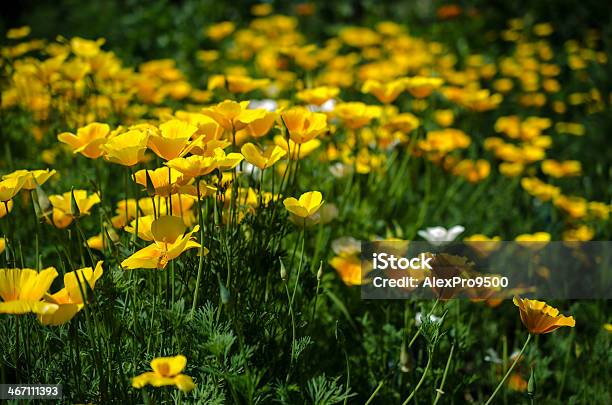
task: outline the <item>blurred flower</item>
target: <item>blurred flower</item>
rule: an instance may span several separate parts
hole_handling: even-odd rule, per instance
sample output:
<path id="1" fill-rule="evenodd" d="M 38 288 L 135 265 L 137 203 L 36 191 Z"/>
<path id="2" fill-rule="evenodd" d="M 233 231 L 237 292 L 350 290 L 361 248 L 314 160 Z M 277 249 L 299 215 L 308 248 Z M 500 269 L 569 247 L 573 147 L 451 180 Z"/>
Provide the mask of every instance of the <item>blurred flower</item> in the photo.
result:
<path id="1" fill-rule="evenodd" d="M 361 262 L 359 254 L 344 254 L 333 257 L 329 262 L 329 263 L 336 271 L 344 283 L 349 286 L 358 285 L 362 285 Z"/>
<path id="2" fill-rule="evenodd" d="M 32 312 L 39 314 L 53 313 L 58 309 L 57 305 L 41 301 L 47 291 L 58 274 L 54 267 L 50 267 L 43 270 L 39 273 L 35 270 L 26 268 L 22 269 L 0 269 L 0 296 L 3 300 L 0 304 L 0 313 L 11 314 L 23 314 Z"/>
<path id="3" fill-rule="evenodd" d="M 381 103 L 388 104 L 392 103 L 405 89 L 404 81 L 401 79 L 391 81 L 386 83 L 371 79 L 368 79 L 363 85 L 361 89 L 362 93 L 369 93 L 374 95 Z"/>
<path id="4" fill-rule="evenodd" d="M 419 230 L 417 234 L 433 245 L 438 246 L 442 245 L 446 243 L 454 241 L 458 235 L 465 231 L 465 227 L 457 225 L 447 230 L 446 228 L 439 226 L 426 228 L 426 230 Z"/>
<path id="5" fill-rule="evenodd" d="M 74 190 L 70 192 L 66 192 L 61 195 L 52 195 L 48 197 L 53 207 L 52 216 L 51 220 L 46 216 L 47 221 L 58 228 L 66 228 L 71 224 L 76 214 L 72 212 L 73 196 L 79 211 L 77 215 L 88 215 L 92 207 L 100 202 L 99 194 L 95 194 L 88 195 L 87 190 Z"/>
<path id="6" fill-rule="evenodd" d="M 339 88 L 337 87 L 323 86 L 319 87 L 303 90 L 297 93 L 297 98 L 302 101 L 319 107 L 329 100 L 335 98 L 339 93 Z"/>
<path id="7" fill-rule="evenodd" d="M 543 334 L 552 332 L 560 327 L 564 326 L 575 327 L 575 321 L 572 316 L 567 317 L 559 314 L 558 310 L 548 305 L 544 302 L 535 300 L 525 299 L 515 296 L 513 300 L 514 304 L 519 307 L 521 319 L 523 323 L 531 334 Z"/>
<path id="8" fill-rule="evenodd" d="M 29 35 L 32 29 L 28 26 L 20 26 L 22 27 L 13 28 L 8 30 L 6 34 L 6 38 L 9 39 L 19 39 L 25 37 Z"/>
<path id="9" fill-rule="evenodd" d="M 335 105 L 334 114 L 340 119 L 341 119 L 346 127 L 352 129 L 358 129 L 367 125 L 375 118 L 380 117 L 382 111 L 380 107 L 367 105 L 360 102 L 348 102 Z"/>
<path id="10" fill-rule="evenodd" d="M 215 24 L 208 27 L 206 31 L 207 36 L 214 41 L 219 41 L 230 35 L 235 29 L 235 24 L 230 21 L 226 21 L 219 23 Z"/>
<path id="11" fill-rule="evenodd" d="M 182 373 L 186 365 L 187 361 L 186 357 L 182 355 L 178 355 L 173 357 L 159 357 L 152 360 L 150 365 L 153 371 L 140 374 L 132 379 L 132 387 L 139 389 L 147 385 L 151 385 L 157 387 L 172 385 L 185 392 L 189 392 L 195 388 L 192 378 Z"/>

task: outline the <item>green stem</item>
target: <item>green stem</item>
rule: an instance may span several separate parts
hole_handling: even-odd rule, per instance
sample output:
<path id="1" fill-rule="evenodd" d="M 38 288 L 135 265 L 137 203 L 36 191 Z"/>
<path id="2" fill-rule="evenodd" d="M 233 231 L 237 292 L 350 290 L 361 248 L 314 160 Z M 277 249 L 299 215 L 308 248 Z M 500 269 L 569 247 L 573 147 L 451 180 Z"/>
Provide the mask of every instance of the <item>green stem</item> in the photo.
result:
<path id="1" fill-rule="evenodd" d="M 201 206 L 200 184 L 200 180 L 198 178 L 196 188 L 197 188 L 198 204 L 198 214 L 200 230 L 200 245 L 201 243 L 200 251 L 196 283 L 193 300 L 191 311 L 190 318 L 192 318 L 197 304 L 197 301 L 203 266 L 204 248 L 204 234 L 202 213 Z"/>
<path id="2" fill-rule="evenodd" d="M 384 380 L 381 380 L 378 385 L 374 391 L 368 399 L 364 405 L 369 405 L 373 400 L 377 394 L 384 384 Z"/>
<path id="3" fill-rule="evenodd" d="M 423 383 L 429 371 L 429 369 L 431 365 L 432 357 L 432 353 L 428 353 L 428 359 L 427 363 L 420 380 L 419 381 L 416 386 L 405 401 L 401 404 L 403 405 L 407 405 L 410 401 L 416 394 L 420 387 Z"/>
<path id="4" fill-rule="evenodd" d="M 443 389 L 447 375 L 449 369 L 453 354 L 455 345 L 453 344 L 450 351 L 443 375 L 441 383 L 440 382 L 440 387 L 436 390 L 437 392 L 433 405 L 436 405 L 439 400 L 443 394 Z"/>
<path id="5" fill-rule="evenodd" d="M 510 367 L 507 371 L 503 378 L 498 385 L 495 390 L 485 404 L 486 405 L 490 404 L 493 399 L 505 382 L 520 359 L 522 358 L 522 355 L 531 339 L 532 335 L 530 333 L 527 339 L 524 344 L 521 350 Z"/>

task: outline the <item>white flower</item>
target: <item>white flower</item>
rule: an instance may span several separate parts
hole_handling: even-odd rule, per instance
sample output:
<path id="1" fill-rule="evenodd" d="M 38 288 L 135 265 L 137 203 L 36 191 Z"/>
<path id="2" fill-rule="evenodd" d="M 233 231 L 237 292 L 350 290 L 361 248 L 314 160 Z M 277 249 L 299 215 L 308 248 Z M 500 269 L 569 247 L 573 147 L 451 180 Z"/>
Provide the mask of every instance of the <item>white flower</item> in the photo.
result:
<path id="1" fill-rule="evenodd" d="M 241 173 L 251 177 L 255 179 L 259 179 L 260 177 L 260 172 L 261 170 L 257 167 L 245 161 L 244 162 L 240 162 L 242 163 L 242 168 L 240 164 L 235 169 L 237 174 Z"/>
<path id="2" fill-rule="evenodd" d="M 332 243 L 332 249 L 336 255 L 350 255 L 362 252 L 361 251 L 361 242 L 353 237 L 348 237 L 344 236 L 346 237 L 342 237 L 335 239 Z"/>
<path id="3" fill-rule="evenodd" d="M 313 112 L 331 112 L 335 109 L 336 101 L 332 98 L 331 98 L 319 106 L 313 105 L 312 104 L 307 106 L 308 109 Z"/>
<path id="4" fill-rule="evenodd" d="M 418 328 L 421 325 L 423 320 L 423 316 L 421 312 L 417 312 L 415 318 L 415 324 Z M 441 318 L 431 314 L 429 317 L 430 322 L 436 323 L 440 323 L 441 322 Z"/>
<path id="5" fill-rule="evenodd" d="M 353 170 L 353 166 L 352 165 L 348 165 L 341 162 L 337 162 L 329 167 L 329 170 L 332 175 L 337 178 L 341 178 L 345 176 L 350 174 Z"/>
<path id="6" fill-rule="evenodd" d="M 276 101 L 272 99 L 265 99 L 261 100 L 251 100 L 248 106 L 249 109 L 264 109 L 274 113 L 278 107 L 278 105 Z"/>
<path id="7" fill-rule="evenodd" d="M 433 245 L 439 246 L 445 243 L 454 241 L 457 237 L 459 235 L 464 232 L 465 228 L 462 226 L 457 225 L 447 230 L 446 228 L 439 226 L 426 228 L 426 230 L 419 230 L 418 235 L 429 242 Z"/>

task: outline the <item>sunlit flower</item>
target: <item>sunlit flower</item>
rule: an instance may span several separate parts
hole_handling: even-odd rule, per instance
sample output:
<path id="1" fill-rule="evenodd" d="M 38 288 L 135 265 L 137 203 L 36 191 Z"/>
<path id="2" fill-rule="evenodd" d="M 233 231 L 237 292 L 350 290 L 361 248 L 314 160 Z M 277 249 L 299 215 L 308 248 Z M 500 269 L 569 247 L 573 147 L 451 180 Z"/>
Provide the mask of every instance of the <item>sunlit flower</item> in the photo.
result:
<path id="1" fill-rule="evenodd" d="M 281 112 L 281 118 L 283 125 L 287 128 L 291 140 L 297 144 L 303 144 L 312 140 L 327 130 L 327 116 L 322 113 L 314 113 L 303 107 L 295 107 Z"/>
<path id="2" fill-rule="evenodd" d="M 161 357 L 153 359 L 150 364 L 153 371 L 140 374 L 132 379 L 132 387 L 139 389 L 147 385 L 151 385 L 157 387 L 173 385 L 185 392 L 189 392 L 195 388 L 192 378 L 182 373 L 185 368 L 187 361 L 186 357 L 182 355 L 178 355 L 173 357 Z"/>
<path id="3" fill-rule="evenodd" d="M 152 187 L 156 195 L 166 197 L 179 191 L 180 186 L 184 184 L 183 174 L 177 170 L 173 170 L 169 167 L 163 167 L 153 170 L 147 170 L 145 169 L 137 171 L 134 175 L 135 182 L 143 186 L 148 190 Z"/>
<path id="4" fill-rule="evenodd" d="M 567 317 L 558 313 L 558 309 L 552 307 L 541 301 L 527 299 L 516 296 L 513 299 L 514 304 L 519 307 L 521 319 L 523 323 L 531 334 L 543 334 L 552 332 L 560 327 L 564 326 L 575 327 L 575 321 L 572 316 Z"/>
<path id="5" fill-rule="evenodd" d="M 104 152 L 101 147 L 103 145 L 107 142 L 110 132 L 110 127 L 106 124 L 98 123 L 94 122 L 84 127 L 78 129 L 76 135 L 68 132 L 61 133 L 57 138 L 60 141 L 70 146 L 74 153 L 79 153 L 86 157 L 93 159 L 99 158 Z"/>
<path id="6" fill-rule="evenodd" d="M 38 318 L 41 323 L 45 325 L 61 325 L 72 319 L 83 307 L 88 299 L 88 293 L 94 290 L 96 283 L 103 273 L 102 261 L 98 261 L 95 268 L 88 267 L 69 272 L 64 275 L 64 288 L 54 294 L 44 296 L 45 301 L 58 306 L 58 309 L 52 313 L 40 314 Z"/>
<path id="7" fill-rule="evenodd" d="M 166 160 L 170 160 L 184 154 L 185 149 L 191 138 L 198 130 L 198 128 L 186 122 L 179 120 L 171 120 L 164 123 L 159 126 L 159 133 L 152 131 L 148 139 L 148 147 L 160 157 Z"/>
<path id="8" fill-rule="evenodd" d="M 276 145 L 272 145 L 263 151 L 255 145 L 251 143 L 247 143 L 242 146 L 241 151 L 247 161 L 252 164 L 263 170 L 273 165 L 287 154 L 286 150 Z"/>
<path id="9" fill-rule="evenodd" d="M 42 299 L 45 294 L 58 274 L 55 268 L 51 267 L 43 270 L 39 273 L 35 270 L 26 268 L 22 269 L 0 269 L 0 296 L 4 302 L 0 302 L 0 313 L 13 314 L 23 314 L 32 312 L 39 314 L 53 313 L 58 309 L 57 305 L 51 303 L 43 302 Z"/>
<path id="10" fill-rule="evenodd" d="M 337 105 L 334 110 L 334 114 L 340 119 L 341 119 L 346 127 L 352 129 L 358 129 L 370 123 L 375 118 L 380 117 L 382 111 L 380 107 L 367 105 L 360 102 L 348 102 L 346 103 L 342 103 Z"/>
<path id="11" fill-rule="evenodd" d="M 192 239 L 192 235 L 199 230 L 198 224 L 190 231 L 185 234 L 186 228 L 184 222 L 180 217 L 172 216 L 162 216 L 151 223 L 151 233 L 154 239 L 154 243 L 136 252 L 121 263 L 122 268 L 127 269 L 137 269 L 141 268 L 152 269 L 161 269 L 165 268 L 169 261 L 175 259 L 188 249 L 199 248 L 201 245 Z M 204 255 L 209 251 L 204 248 Z"/>
<path id="12" fill-rule="evenodd" d="M 302 194 L 299 198 L 299 200 L 292 197 L 284 199 L 283 204 L 288 211 L 293 222 L 299 225 L 309 225 L 317 223 L 320 219 L 317 214 L 324 202 L 322 198 L 322 194 L 318 191 L 310 191 Z"/>
<path id="13" fill-rule="evenodd" d="M 101 146 L 101 148 L 105 153 L 104 158 L 109 161 L 125 166 L 133 166 L 144 160 L 149 134 L 138 130 L 131 130 L 127 132 L 116 136 L 110 139 L 108 142 Z"/>
<path id="14" fill-rule="evenodd" d="M 0 182 L 0 203 L 4 203 L 1 205 L 6 205 L 23 187 L 26 182 L 26 178 L 23 176 L 17 176 L 4 179 Z"/>
<path id="15" fill-rule="evenodd" d="M 27 190 L 31 190 L 35 189 L 37 185 L 40 186 L 44 184 L 49 178 L 56 174 L 56 170 L 51 170 L 47 169 L 45 170 L 18 170 L 6 175 L 3 175 L 2 178 L 4 180 L 21 177 L 25 179 L 22 188 Z"/>

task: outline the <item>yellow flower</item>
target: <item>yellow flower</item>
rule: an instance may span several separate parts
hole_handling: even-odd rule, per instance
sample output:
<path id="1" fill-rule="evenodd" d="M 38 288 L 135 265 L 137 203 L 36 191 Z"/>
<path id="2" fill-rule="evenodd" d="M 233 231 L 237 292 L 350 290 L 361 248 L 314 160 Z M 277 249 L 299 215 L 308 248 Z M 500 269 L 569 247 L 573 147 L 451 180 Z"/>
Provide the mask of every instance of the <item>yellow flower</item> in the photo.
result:
<path id="1" fill-rule="evenodd" d="M 0 202 L 5 203 L 1 205 L 8 205 L 8 201 L 12 199 L 22 188 L 26 182 L 26 178 L 22 176 L 18 177 L 15 177 L 4 179 L 0 182 Z"/>
<path id="2" fill-rule="evenodd" d="M 25 37 L 29 35 L 32 29 L 28 26 L 23 26 L 21 27 L 13 28 L 8 30 L 6 36 L 7 39 L 19 39 Z"/>
<path id="3" fill-rule="evenodd" d="M 145 169 L 137 171 L 134 175 L 135 183 L 143 185 L 147 190 L 149 186 L 147 183 L 147 173 L 151 184 L 155 191 L 155 195 L 165 197 L 178 192 L 181 185 L 184 184 L 183 174 L 176 170 L 172 170 L 168 167 L 162 167 L 154 170 L 147 170 Z"/>
<path id="4" fill-rule="evenodd" d="M 100 51 L 100 46 L 104 44 L 105 40 L 103 39 L 99 39 L 95 41 L 81 38 L 77 37 L 71 38 L 70 44 L 73 52 L 77 55 L 86 58 L 92 58 L 96 56 Z"/>
<path id="5" fill-rule="evenodd" d="M 206 108 L 202 110 L 202 114 L 206 115 L 214 120 L 225 130 L 234 133 L 253 124 L 261 132 L 261 126 L 265 127 L 268 122 L 271 127 L 270 118 L 270 114 L 267 110 L 261 109 L 248 109 L 248 101 L 238 103 L 230 100 L 226 100 L 216 105 Z"/>
<path id="6" fill-rule="evenodd" d="M 254 79 L 247 76 L 233 75 L 225 77 L 227 84 L 228 90 L 232 93 L 246 93 L 257 89 L 261 89 L 267 86 L 271 82 L 267 79 Z"/>
<path id="7" fill-rule="evenodd" d="M 507 177 L 514 177 L 518 176 L 522 174 L 525 167 L 522 163 L 503 162 L 499 164 L 499 170 L 501 174 Z"/>
<path id="8" fill-rule="evenodd" d="M 186 227 L 182 218 L 174 216 L 162 216 L 151 223 L 151 233 L 154 239 L 154 243 L 136 252 L 121 263 L 121 266 L 125 269 L 135 269 L 144 268 L 161 269 L 165 268 L 168 262 L 178 257 L 186 250 L 200 247 L 199 243 L 192 239 L 192 235 L 199 230 L 198 224 L 189 232 L 185 233 Z M 204 248 L 204 255 L 209 251 Z"/>
<path id="9" fill-rule="evenodd" d="M 152 372 L 146 372 L 137 376 L 132 379 L 132 387 L 139 389 L 147 385 L 151 385 L 155 387 L 173 385 L 186 393 L 196 388 L 191 377 L 181 373 L 185 368 L 187 361 L 186 357 L 182 355 L 178 355 L 173 357 L 161 357 L 153 359 L 151 363 Z"/>
<path id="10" fill-rule="evenodd" d="M 445 110 L 438 110 L 434 111 L 434 119 L 438 125 L 442 126 L 443 127 L 447 127 L 453 124 L 454 120 L 454 114 L 452 110 L 447 109 Z"/>
<path id="11" fill-rule="evenodd" d="M 302 194 L 298 199 L 291 197 L 284 199 L 283 203 L 286 209 L 289 211 L 291 220 L 298 225 L 311 225 L 317 223 L 319 220 L 318 212 L 323 203 L 322 194 L 318 191 L 310 191 Z"/>
<path id="12" fill-rule="evenodd" d="M 607 323 L 603 325 L 603 328 L 607 331 L 612 333 L 612 325 L 611 323 Z"/>
<path id="13" fill-rule="evenodd" d="M 73 318 L 83 307 L 86 301 L 89 290 L 93 291 L 97 280 L 103 275 L 102 261 L 98 261 L 95 268 L 87 267 L 75 271 L 69 272 L 64 275 L 64 288 L 54 294 L 45 296 L 45 301 L 58 306 L 58 309 L 54 313 L 39 314 L 38 319 L 44 325 L 51 325 L 56 326 L 64 324 Z"/>
<path id="14" fill-rule="evenodd" d="M 309 104 L 320 106 L 329 100 L 335 97 L 339 94 L 339 87 L 322 86 L 317 88 L 307 89 L 303 90 L 297 93 L 297 98 Z"/>
<path id="15" fill-rule="evenodd" d="M 110 139 L 108 142 L 101 146 L 101 148 L 105 153 L 104 158 L 109 161 L 115 163 L 125 166 L 133 166 L 144 160 L 149 134 L 138 130 L 131 130 L 127 132 L 116 136 Z"/>
<path id="16" fill-rule="evenodd" d="M 424 98 L 429 96 L 433 91 L 437 89 L 442 85 L 443 81 L 441 78 L 431 77 L 416 76 L 413 77 L 401 79 L 405 87 L 411 95 L 417 98 Z"/>
<path id="17" fill-rule="evenodd" d="M 287 152 L 290 151 L 290 157 L 292 160 L 296 160 L 304 158 L 310 154 L 315 150 L 321 145 L 321 141 L 317 139 L 313 139 L 309 141 L 299 145 L 290 139 L 288 141 L 280 135 L 276 135 L 273 140 L 276 145 L 280 147 Z"/>
<path id="18" fill-rule="evenodd" d="M 558 195 L 553 201 L 554 205 L 562 210 L 568 214 L 572 218 L 577 219 L 585 217 L 587 215 L 588 205 L 587 201 L 583 198 L 579 197 Z"/>
<path id="19" fill-rule="evenodd" d="M 247 124 L 244 128 L 239 131 L 243 131 L 247 134 L 254 137 L 261 137 L 265 135 L 269 132 L 277 118 L 278 114 L 273 112 L 268 112 L 262 109 L 253 110 L 251 111 L 257 111 L 253 118 L 243 115 L 239 117 L 241 124 Z M 236 137 L 241 137 L 238 133 Z"/>
<path id="20" fill-rule="evenodd" d="M 329 263 L 337 272 L 344 283 L 349 286 L 358 285 L 362 285 L 361 268 L 361 261 L 358 255 L 354 254 L 349 255 L 340 255 L 332 258 Z"/>
<path id="21" fill-rule="evenodd" d="M 369 124 L 372 119 L 380 117 L 381 113 L 380 107 L 367 105 L 360 102 L 349 102 L 343 103 L 337 105 L 334 110 L 334 114 L 343 121 L 346 127 L 352 129 L 357 129 Z"/>
<path id="22" fill-rule="evenodd" d="M 543 201 L 547 201 L 551 199 L 555 198 L 560 195 L 560 189 L 555 186 L 547 184 L 534 177 L 530 178 L 525 177 L 521 179 L 521 184 L 522 188 L 530 194 Z"/>
<path id="23" fill-rule="evenodd" d="M 70 146 L 74 153 L 79 153 L 86 157 L 93 159 L 99 158 L 103 153 L 101 146 L 107 142 L 107 139 L 110 133 L 110 127 L 106 124 L 98 123 L 94 122 L 84 127 L 78 129 L 76 135 L 68 132 L 61 133 L 57 138 L 61 142 Z"/>
<path id="24" fill-rule="evenodd" d="M 11 200 L 9 200 L 5 202 L 0 202 L 0 218 L 1 218 L 8 214 L 13 208 L 13 201 Z"/>
<path id="25" fill-rule="evenodd" d="M 276 145 L 269 146 L 265 151 L 260 150 L 257 146 L 251 143 L 248 143 L 242 146 L 241 151 L 247 161 L 262 170 L 272 166 L 279 160 L 288 154 L 284 149 Z"/>
<path id="26" fill-rule="evenodd" d="M 212 25 L 206 30 L 206 35 L 214 41 L 219 41 L 231 34 L 235 29 L 235 24 L 230 21 L 227 21 Z"/>
<path id="27" fill-rule="evenodd" d="M 526 299 L 515 296 L 513 299 L 514 304 L 519 307 L 521 319 L 523 323 L 531 334 L 543 334 L 552 332 L 560 327 L 564 326 L 575 327 L 575 321 L 572 316 L 567 317 L 559 314 L 558 309 L 552 307 L 541 301 Z"/>
<path id="28" fill-rule="evenodd" d="M 5 250 L 6 242 L 4 238 L 0 238 L 0 253 L 1 255 L 4 251 Z"/>
<path id="29" fill-rule="evenodd" d="M 581 173 L 581 163 L 575 160 L 571 160 L 560 162 L 552 159 L 549 159 L 542 161 L 541 166 L 543 172 L 549 176 L 557 178 L 575 176 L 579 176 Z"/>
<path id="30" fill-rule="evenodd" d="M 323 133 L 327 130 L 327 116 L 322 113 L 314 113 L 303 107 L 293 107 L 293 108 L 286 110 L 281 113 L 281 118 L 283 125 L 287 128 L 291 140 L 297 144 L 303 144 L 313 139 Z"/>
<path id="31" fill-rule="evenodd" d="M 393 102 L 405 89 L 404 81 L 400 79 L 391 81 L 386 83 L 371 79 L 369 79 L 363 84 L 361 91 L 364 93 L 370 93 L 374 95 L 379 101 L 385 104 L 389 104 Z"/>
<path id="32" fill-rule="evenodd" d="M 129 225 L 125 226 L 124 230 L 128 232 L 134 234 L 138 229 L 138 234 L 137 236 L 141 239 L 149 242 L 154 241 L 154 237 L 151 230 L 152 223 L 154 222 L 156 218 L 155 215 L 146 215 L 144 216 L 140 216 L 136 219 L 132 220 Z"/>
<path id="33" fill-rule="evenodd" d="M 50 177 L 56 174 L 56 170 L 51 170 L 47 169 L 45 170 L 18 170 L 11 173 L 7 175 L 2 176 L 3 180 L 22 177 L 25 179 L 22 188 L 28 190 L 32 190 L 36 188 L 36 185 L 41 185 L 45 183 Z"/>
<path id="34" fill-rule="evenodd" d="M 232 153 L 226 154 L 224 150 L 220 148 L 216 148 L 212 156 L 205 156 L 193 155 L 186 158 L 176 158 L 166 163 L 166 165 L 177 170 L 178 171 L 189 177 L 197 177 L 206 175 L 210 173 L 215 169 L 224 170 L 234 169 L 244 158 L 242 154 L 238 153 Z"/>
<path id="35" fill-rule="evenodd" d="M 148 141 L 148 147 L 160 157 L 166 160 L 170 160 L 186 153 L 185 149 L 191 138 L 198 130 L 198 128 L 186 122 L 179 120 L 171 120 L 164 123 L 159 126 L 159 133 L 152 131 L 149 136 Z"/>
<path id="36" fill-rule="evenodd" d="M 516 236 L 515 241 L 520 245 L 526 247 L 530 249 L 537 250 L 542 249 L 551 239 L 551 235 L 546 232 L 537 232 L 533 234 L 523 234 Z"/>
<path id="37" fill-rule="evenodd" d="M 88 196 L 86 190 L 74 190 L 71 192 L 66 192 L 61 195 L 53 195 L 48 197 L 53 207 L 52 219 L 46 218 L 48 221 L 58 228 L 66 228 L 71 224 L 74 218 L 74 214 L 72 211 L 72 195 L 74 195 L 74 199 L 79 210 L 79 215 L 88 215 L 92 207 L 100 202 L 99 194 L 93 194 Z"/>
<path id="38" fill-rule="evenodd" d="M 578 228 L 569 229 L 564 232 L 562 237 L 564 241 L 588 241 L 593 239 L 595 232 L 593 229 L 586 225 L 580 225 Z"/>
<path id="39" fill-rule="evenodd" d="M 13 314 L 23 314 L 31 312 L 41 314 L 52 313 L 58 309 L 57 305 L 41 301 L 47 291 L 58 274 L 55 268 L 50 267 L 38 273 L 32 269 L 0 269 L 0 297 L 4 300 L 0 304 L 0 313 Z"/>

